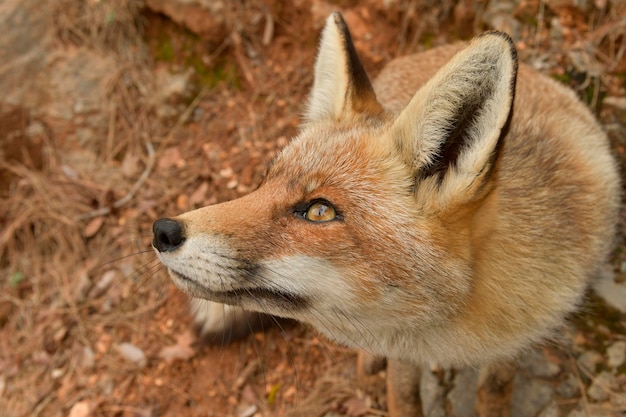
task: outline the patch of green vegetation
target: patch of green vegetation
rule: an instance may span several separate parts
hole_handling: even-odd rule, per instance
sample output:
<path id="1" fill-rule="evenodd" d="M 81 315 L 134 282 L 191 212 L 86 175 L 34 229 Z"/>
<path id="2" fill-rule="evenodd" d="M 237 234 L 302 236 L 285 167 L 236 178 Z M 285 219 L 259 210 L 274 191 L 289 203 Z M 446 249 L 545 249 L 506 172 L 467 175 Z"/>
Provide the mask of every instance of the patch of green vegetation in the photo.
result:
<path id="1" fill-rule="evenodd" d="M 597 113 L 601 107 L 602 102 L 606 95 L 606 93 L 600 88 L 600 91 L 596 91 L 597 87 L 602 87 L 592 79 L 587 79 L 587 74 L 568 72 L 570 71 L 566 71 L 561 74 L 552 74 L 551 77 L 557 81 L 575 90 L 582 101 L 589 106 L 593 104 L 595 107 L 591 110 Z M 583 89 L 579 88 L 586 83 L 586 87 Z"/>
<path id="2" fill-rule="evenodd" d="M 105 19 L 105 23 L 108 25 L 115 23 L 116 19 L 116 15 L 115 10 L 112 10 L 108 12 Z"/>
<path id="3" fill-rule="evenodd" d="M 172 63 L 175 57 L 175 53 L 171 37 L 166 34 L 167 33 L 162 33 L 158 40 L 154 54 L 154 58 L 158 61 Z"/>
<path id="4" fill-rule="evenodd" d="M 273 405 L 275 403 L 277 395 L 281 387 L 281 385 L 280 384 L 276 384 L 271 387 L 267 397 L 267 401 L 269 405 Z"/>
<path id="5" fill-rule="evenodd" d="M 435 35 L 432 33 L 423 33 L 420 39 L 421 44 L 427 49 L 429 49 L 433 47 L 433 43 L 435 39 Z"/>
<path id="6" fill-rule="evenodd" d="M 571 82 L 571 77 L 569 73 L 565 72 L 561 73 L 563 74 L 558 74 L 556 73 L 551 75 L 552 78 L 561 83 L 565 84 L 569 86 Z"/>
<path id="7" fill-rule="evenodd" d="M 9 284 L 11 288 L 15 288 L 16 287 L 22 282 L 24 278 L 24 274 L 21 272 L 16 272 L 11 275 L 11 276 L 9 280 Z"/>
<path id="8" fill-rule="evenodd" d="M 201 88 L 205 87 L 212 88 L 221 83 L 227 83 L 229 88 L 242 89 L 242 84 L 237 71 L 236 65 L 225 58 L 214 58 L 208 63 L 203 59 L 207 46 L 201 37 L 187 30 L 179 29 L 174 31 L 165 29 L 159 31 L 156 37 L 151 43 L 151 48 L 153 56 L 156 61 L 162 62 L 175 66 L 193 69 L 192 81 L 196 87 Z"/>
<path id="9" fill-rule="evenodd" d="M 203 62 L 202 58 L 197 55 L 190 55 L 185 60 L 185 65 L 194 69 L 194 80 L 199 86 L 204 87 L 213 88 L 222 82 L 226 82 L 228 86 L 238 90 L 241 90 L 241 82 L 238 76 L 237 71 L 235 66 L 225 61 L 219 62 L 212 66 L 208 66 Z"/>

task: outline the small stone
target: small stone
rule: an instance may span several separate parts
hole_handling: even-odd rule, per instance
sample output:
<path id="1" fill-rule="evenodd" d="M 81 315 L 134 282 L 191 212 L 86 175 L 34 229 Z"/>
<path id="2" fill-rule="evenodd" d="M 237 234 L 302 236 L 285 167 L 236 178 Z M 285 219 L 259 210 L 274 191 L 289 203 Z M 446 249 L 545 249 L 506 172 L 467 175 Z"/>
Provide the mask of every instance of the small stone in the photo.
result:
<path id="1" fill-rule="evenodd" d="M 560 416 L 558 404 L 553 399 L 548 405 L 548 406 L 543 409 L 537 416 L 538 417 L 558 417 Z"/>
<path id="2" fill-rule="evenodd" d="M 422 376 L 420 382 L 420 394 L 422 401 L 422 408 L 425 417 L 445 417 L 444 400 L 444 388 L 440 383 L 439 379 L 436 374 L 427 369 L 422 372 Z"/>
<path id="3" fill-rule="evenodd" d="M 519 374 L 515 378 L 513 384 L 513 392 L 511 408 L 511 417 L 521 417 L 536 416 L 540 411 L 544 409 L 552 397 L 553 391 L 552 385 L 543 381 L 535 379 L 529 379 Z"/>
<path id="4" fill-rule="evenodd" d="M 615 109 L 620 109 L 618 110 L 626 111 L 626 97 L 621 97 L 611 96 L 605 98 L 602 102 L 602 106 L 609 106 Z M 622 267 L 621 272 L 626 272 L 626 267 L 625 262 L 622 262 Z"/>
<path id="5" fill-rule="evenodd" d="M 472 417 L 475 415 L 476 401 L 476 395 L 478 384 L 478 373 L 474 368 L 467 367 L 460 370 L 456 375 L 454 379 L 454 386 L 448 395 L 448 399 L 451 407 L 451 414 L 455 417 Z"/>
<path id="6" fill-rule="evenodd" d="M 626 313 L 626 283 L 619 283 L 615 282 L 614 275 L 611 271 L 604 271 L 601 275 L 599 280 L 597 280 L 594 286 L 594 291 L 610 306 L 617 309 L 623 313 Z"/>
<path id="7" fill-rule="evenodd" d="M 237 408 L 236 416 L 241 417 L 251 417 L 255 414 L 258 409 L 257 405 L 251 404 L 240 404 Z"/>
<path id="8" fill-rule="evenodd" d="M 620 382 L 618 378 L 618 390 L 617 388 L 618 394 L 616 395 L 611 395 L 610 399 L 610 403 L 613 409 L 626 410 L 626 396 L 624 393 L 624 389 L 626 386 L 624 378 L 624 375 L 621 375 L 622 380 Z M 0 394 L 1 396 L 1 391 Z"/>
<path id="9" fill-rule="evenodd" d="M 80 367 L 85 370 L 90 370 L 94 367 L 95 363 L 95 354 L 91 347 L 87 346 L 85 347 L 84 347 L 82 351 L 82 355 L 80 358 Z"/>
<path id="10" fill-rule="evenodd" d="M 69 412 L 68 417 L 87 417 L 92 414 L 94 408 L 93 404 L 89 401 L 79 401 L 73 405 Z"/>
<path id="11" fill-rule="evenodd" d="M 557 393 L 562 397 L 566 399 L 571 399 L 580 396 L 580 389 L 579 382 L 573 374 L 568 374 L 565 380 L 558 385 L 556 389 Z"/>
<path id="12" fill-rule="evenodd" d="M 569 413 L 567 417 L 586 417 L 586 414 L 584 410 L 580 408 L 576 408 Z"/>
<path id="13" fill-rule="evenodd" d="M 587 351 L 580 356 L 577 361 L 578 366 L 591 373 L 595 373 L 597 366 L 602 362 L 603 358 L 600 354 L 594 351 Z"/>
<path id="14" fill-rule="evenodd" d="M 622 341 L 618 341 L 609 346 L 606 351 L 608 359 L 607 364 L 613 368 L 617 368 L 623 365 L 626 360 L 626 342 Z"/>
<path id="15" fill-rule="evenodd" d="M 592 399 L 598 401 L 604 401 L 608 399 L 610 391 L 614 381 L 613 375 L 609 372 L 603 371 L 594 379 L 592 383 L 589 387 L 587 391 L 588 396 Z"/>
<path id="16" fill-rule="evenodd" d="M 46 130 L 44 126 L 41 122 L 37 121 L 34 121 L 29 124 L 25 130 L 25 134 L 30 138 L 41 136 L 45 136 L 46 134 Z"/>
<path id="17" fill-rule="evenodd" d="M 116 350 L 126 359 L 131 362 L 134 363 L 140 367 L 145 367 L 147 363 L 147 359 L 143 351 L 139 348 L 129 343 L 122 343 L 116 346 Z"/>
<path id="18" fill-rule="evenodd" d="M 544 353 L 540 350 L 533 350 L 523 358 L 524 368 L 533 376 L 543 378 L 550 378 L 559 374 L 561 370 L 558 364 L 549 361 Z"/>
<path id="19" fill-rule="evenodd" d="M 231 167 L 227 167 L 222 169 L 219 171 L 219 176 L 222 178 L 228 178 L 232 177 L 234 173 L 232 168 Z"/>

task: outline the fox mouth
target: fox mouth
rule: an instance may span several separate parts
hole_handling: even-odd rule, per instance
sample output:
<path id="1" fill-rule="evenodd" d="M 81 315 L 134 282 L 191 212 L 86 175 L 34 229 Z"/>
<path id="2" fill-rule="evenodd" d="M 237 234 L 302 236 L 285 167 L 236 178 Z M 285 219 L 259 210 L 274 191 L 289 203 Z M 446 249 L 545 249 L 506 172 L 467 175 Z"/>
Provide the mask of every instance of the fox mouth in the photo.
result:
<path id="1" fill-rule="evenodd" d="M 293 311 L 295 309 L 303 309 L 308 303 L 306 298 L 295 294 L 279 290 L 257 287 L 242 288 L 224 291 L 217 291 L 208 289 L 185 275 L 169 269 L 169 272 L 177 286 L 189 295 L 195 297 L 231 305 L 241 306 L 262 312 L 265 312 L 266 307 L 277 307 L 283 310 Z"/>

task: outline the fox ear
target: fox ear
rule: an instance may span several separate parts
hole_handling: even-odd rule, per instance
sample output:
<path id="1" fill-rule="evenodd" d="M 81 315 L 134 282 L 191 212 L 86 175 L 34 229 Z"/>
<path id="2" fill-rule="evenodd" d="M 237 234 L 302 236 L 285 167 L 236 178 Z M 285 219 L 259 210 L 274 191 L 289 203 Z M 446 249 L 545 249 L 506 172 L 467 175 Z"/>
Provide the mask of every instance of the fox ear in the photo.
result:
<path id="1" fill-rule="evenodd" d="M 382 112 L 382 107 L 377 100 L 369 79 L 358 57 L 347 26 L 342 16 L 338 11 L 328 17 L 322 33 L 314 74 L 314 82 L 305 115 L 305 121 L 309 122 L 321 120 L 329 120 L 334 121 L 362 114 L 376 115 Z"/>
<path id="2" fill-rule="evenodd" d="M 420 89 L 393 123 L 390 133 L 404 160 L 414 172 L 417 193 L 428 193 L 429 198 L 423 199 L 441 207 L 455 202 L 464 203 L 477 197 L 492 169 L 497 155 L 499 140 L 512 114 L 517 68 L 517 55 L 513 42 L 505 33 L 489 32 L 474 39 L 467 48 L 461 51 L 426 84 Z"/>

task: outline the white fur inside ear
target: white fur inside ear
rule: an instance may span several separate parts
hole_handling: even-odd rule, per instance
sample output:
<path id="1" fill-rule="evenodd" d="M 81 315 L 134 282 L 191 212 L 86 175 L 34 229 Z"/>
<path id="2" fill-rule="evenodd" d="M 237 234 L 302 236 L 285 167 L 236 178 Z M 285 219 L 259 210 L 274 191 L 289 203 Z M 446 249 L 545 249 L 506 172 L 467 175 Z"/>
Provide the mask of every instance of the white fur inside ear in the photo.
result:
<path id="1" fill-rule="evenodd" d="M 460 153 L 457 165 L 462 172 L 477 175 L 488 162 L 492 155 L 502 130 L 508 118 L 514 96 L 512 84 L 516 73 L 516 62 L 510 51 L 510 45 L 501 36 L 493 35 L 488 35 L 484 41 L 485 47 L 491 52 L 488 57 L 493 59 L 499 75 L 493 85 L 494 91 L 490 98 L 486 101 L 476 122 L 470 129 L 467 135 L 471 137 L 470 145 L 465 152 Z"/>
<path id="2" fill-rule="evenodd" d="M 326 119 L 336 119 L 344 108 L 349 81 L 347 71 L 347 60 L 343 36 L 336 20 L 336 14 L 331 14 L 327 19 L 325 27 L 322 34 L 314 72 L 314 82 L 305 114 L 305 121 L 309 122 Z"/>
<path id="3" fill-rule="evenodd" d="M 446 205 L 454 195 L 464 195 L 464 191 L 469 190 L 475 179 L 484 173 L 493 156 L 502 130 L 509 116 L 512 106 L 517 63 L 514 49 L 507 38 L 500 34 L 487 34 L 474 40 L 468 47 L 461 51 L 426 84 L 420 89 L 394 122 L 391 132 L 393 139 L 402 151 L 402 157 L 416 173 L 427 171 L 439 160 L 447 161 L 442 154 L 448 146 L 457 147 L 459 152 L 452 164 L 444 169 L 443 186 L 438 188 L 438 177 L 428 178 L 419 185 L 417 189 L 426 188 L 428 193 L 439 190 L 439 202 Z"/>

